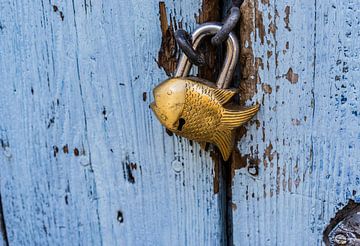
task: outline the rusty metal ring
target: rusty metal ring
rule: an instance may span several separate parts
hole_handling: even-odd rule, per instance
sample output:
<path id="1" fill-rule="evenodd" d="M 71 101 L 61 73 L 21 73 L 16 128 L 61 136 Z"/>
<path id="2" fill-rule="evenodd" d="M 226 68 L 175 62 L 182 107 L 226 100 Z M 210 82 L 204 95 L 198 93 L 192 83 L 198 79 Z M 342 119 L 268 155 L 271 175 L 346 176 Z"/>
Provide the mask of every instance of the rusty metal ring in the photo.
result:
<path id="1" fill-rule="evenodd" d="M 198 66 L 204 66 L 206 62 L 205 61 L 205 56 L 194 49 L 192 43 L 190 36 L 185 30 L 181 29 L 180 29 L 175 32 L 175 38 L 177 43 L 182 51 L 183 51 L 190 61 L 192 63 Z"/>
<path id="2" fill-rule="evenodd" d="M 239 7 L 233 6 L 230 11 L 230 15 L 228 16 L 219 32 L 217 32 L 215 36 L 211 38 L 211 43 L 215 46 L 221 45 L 228 37 L 230 32 L 232 31 L 238 22 L 240 17 L 240 11 Z"/>

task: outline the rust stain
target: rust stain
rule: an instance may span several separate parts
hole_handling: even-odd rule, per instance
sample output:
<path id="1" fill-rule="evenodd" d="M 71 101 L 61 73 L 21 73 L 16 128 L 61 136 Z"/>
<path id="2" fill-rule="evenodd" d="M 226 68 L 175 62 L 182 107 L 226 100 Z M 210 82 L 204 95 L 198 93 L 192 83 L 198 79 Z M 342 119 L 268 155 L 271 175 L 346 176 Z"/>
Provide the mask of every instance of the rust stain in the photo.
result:
<path id="1" fill-rule="evenodd" d="M 285 9 L 285 18 L 284 16 L 285 28 L 289 31 L 291 31 L 291 29 L 289 25 L 290 9 L 291 11 L 290 6 L 286 6 Z"/>
<path id="2" fill-rule="evenodd" d="M 74 148 L 73 152 L 75 156 L 79 156 L 80 152 L 79 152 L 78 148 Z"/>
<path id="3" fill-rule="evenodd" d="M 298 82 L 298 78 L 299 78 L 298 74 L 293 72 L 292 68 L 289 68 L 289 69 L 286 75 L 285 75 L 287 80 L 292 84 L 296 84 Z"/>
<path id="4" fill-rule="evenodd" d="M 236 211 L 237 209 L 237 205 L 235 203 L 231 203 L 231 207 L 233 211 Z"/>
<path id="5" fill-rule="evenodd" d="M 171 15 L 170 16 L 170 26 L 168 23 L 166 8 L 165 2 L 159 2 L 159 12 L 160 24 L 162 35 L 161 47 L 158 53 L 158 58 L 157 63 L 159 68 L 163 68 L 167 75 L 170 76 L 175 71 L 177 63 L 177 56 L 178 52 L 176 43 L 174 35 L 174 27 Z"/>
<path id="6" fill-rule="evenodd" d="M 270 0 L 261 0 L 262 4 L 264 4 L 265 5 L 266 3 L 269 7 L 270 3 Z"/>
<path id="7" fill-rule="evenodd" d="M 272 89 L 271 85 L 264 83 L 263 85 L 262 83 L 262 88 L 265 93 L 267 94 L 271 94 L 272 93 Z"/>

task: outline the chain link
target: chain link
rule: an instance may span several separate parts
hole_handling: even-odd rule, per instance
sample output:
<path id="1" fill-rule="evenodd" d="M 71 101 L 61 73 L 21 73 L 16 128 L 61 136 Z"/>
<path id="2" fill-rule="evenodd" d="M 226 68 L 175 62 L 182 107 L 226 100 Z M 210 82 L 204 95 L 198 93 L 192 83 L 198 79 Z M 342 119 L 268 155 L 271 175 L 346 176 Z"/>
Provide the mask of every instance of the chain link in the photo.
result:
<path id="1" fill-rule="evenodd" d="M 224 22 L 221 29 L 212 37 L 211 41 L 212 45 L 217 46 L 221 45 L 228 38 L 230 33 L 235 27 L 239 20 L 240 16 L 240 7 L 245 0 L 233 0 L 231 10 L 230 8 L 230 13 Z M 195 50 L 192 45 L 192 41 L 189 34 L 184 30 L 180 29 L 175 32 L 175 37 L 176 41 L 180 48 L 185 54 L 189 58 L 190 62 L 198 66 L 202 66 L 206 64 L 204 54 L 203 54 Z"/>

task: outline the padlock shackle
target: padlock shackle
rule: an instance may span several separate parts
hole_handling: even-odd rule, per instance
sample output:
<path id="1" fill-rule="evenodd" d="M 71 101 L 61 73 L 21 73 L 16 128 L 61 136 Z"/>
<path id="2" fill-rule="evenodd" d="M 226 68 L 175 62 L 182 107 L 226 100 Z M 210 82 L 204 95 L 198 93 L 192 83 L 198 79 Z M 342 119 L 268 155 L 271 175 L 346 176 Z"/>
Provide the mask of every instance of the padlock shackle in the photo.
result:
<path id="1" fill-rule="evenodd" d="M 226 53 L 225 60 L 223 64 L 222 68 L 216 83 L 218 88 L 228 88 L 229 85 L 233 77 L 233 75 L 239 56 L 239 44 L 236 35 L 231 31 L 228 38 L 226 41 Z M 193 47 L 195 51 L 198 46 L 205 36 L 214 35 L 222 28 L 222 24 L 215 22 L 209 22 L 199 26 L 199 27 L 195 29 L 191 36 L 192 36 Z M 176 72 L 175 73 L 175 77 L 184 77 L 188 76 L 192 65 L 186 55 L 182 53 L 179 60 Z"/>

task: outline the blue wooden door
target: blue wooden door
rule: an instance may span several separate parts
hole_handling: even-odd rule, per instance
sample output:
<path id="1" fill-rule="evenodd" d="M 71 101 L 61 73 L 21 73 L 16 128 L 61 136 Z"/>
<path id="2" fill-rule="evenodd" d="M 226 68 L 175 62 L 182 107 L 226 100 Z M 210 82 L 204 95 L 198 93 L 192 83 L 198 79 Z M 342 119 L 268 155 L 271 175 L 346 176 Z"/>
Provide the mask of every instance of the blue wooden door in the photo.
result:
<path id="1" fill-rule="evenodd" d="M 247 23 L 240 27 L 242 46 L 243 71 L 241 80 L 247 100 L 260 102 L 262 106 L 255 120 L 247 126 L 242 140 L 238 143 L 239 153 L 232 164 L 234 171 L 232 183 L 232 224 L 234 245 L 322 245 L 325 230 L 336 213 L 352 200 L 360 203 L 360 58 L 359 1 L 319 1 L 315 0 L 299 1 L 270 1 L 246 1 L 242 9 L 242 23 Z"/>
<path id="2" fill-rule="evenodd" d="M 240 103 L 248 105 L 258 102 L 262 108 L 255 118 L 239 131 L 239 142 L 229 163 L 219 162 L 212 152 L 202 150 L 198 144 L 175 136 L 169 136 L 149 109 L 152 88 L 174 71 L 178 53 L 173 37 L 174 29 L 182 27 L 191 32 L 199 22 L 220 19 L 220 12 L 226 12 L 231 1 L 206 0 L 126 1 L 107 0 L 61 1 L 0 0 L 0 245 L 323 245 L 323 232 L 333 216 L 351 200 L 360 203 L 360 122 L 359 103 L 360 47 L 359 36 L 360 4 L 356 1 L 304 1 L 246 0 L 242 7 L 241 22 L 237 31 L 240 36 L 241 47 L 239 74 L 234 80 L 241 90 Z"/>

